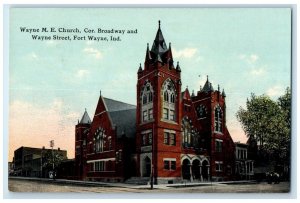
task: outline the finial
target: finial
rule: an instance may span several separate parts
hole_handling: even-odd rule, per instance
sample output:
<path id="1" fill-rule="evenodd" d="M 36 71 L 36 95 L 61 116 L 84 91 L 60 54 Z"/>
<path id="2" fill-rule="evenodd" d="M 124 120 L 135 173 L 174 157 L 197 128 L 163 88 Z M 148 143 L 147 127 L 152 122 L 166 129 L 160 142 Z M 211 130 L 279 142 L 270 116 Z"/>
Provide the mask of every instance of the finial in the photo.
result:
<path id="1" fill-rule="evenodd" d="M 85 113 L 87 111 L 85 107 Z"/>
<path id="2" fill-rule="evenodd" d="M 220 93 L 220 87 L 218 83 L 218 90 Z"/>
<path id="3" fill-rule="evenodd" d="M 169 48 L 171 48 L 171 42 L 169 42 Z"/>
<path id="4" fill-rule="evenodd" d="M 100 97 L 101 95 L 101 89 L 100 91 Z"/>
<path id="5" fill-rule="evenodd" d="M 79 123 L 79 118 L 78 120 L 78 125 Z"/>
<path id="6" fill-rule="evenodd" d="M 160 20 L 158 21 L 159 25 L 159 30 L 160 28 Z"/>
<path id="7" fill-rule="evenodd" d="M 207 82 L 208 80 L 208 74 L 207 76 Z"/>
<path id="8" fill-rule="evenodd" d="M 141 68 L 141 62 L 139 67 Z"/>
<path id="9" fill-rule="evenodd" d="M 202 86 L 200 84 L 200 92 L 202 90 Z"/>
<path id="10" fill-rule="evenodd" d="M 179 61 L 177 61 L 177 66 L 179 66 Z"/>
<path id="11" fill-rule="evenodd" d="M 147 49 L 149 49 L 149 43 L 147 43 Z"/>
<path id="12" fill-rule="evenodd" d="M 188 85 L 187 84 L 186 89 L 188 89 Z"/>

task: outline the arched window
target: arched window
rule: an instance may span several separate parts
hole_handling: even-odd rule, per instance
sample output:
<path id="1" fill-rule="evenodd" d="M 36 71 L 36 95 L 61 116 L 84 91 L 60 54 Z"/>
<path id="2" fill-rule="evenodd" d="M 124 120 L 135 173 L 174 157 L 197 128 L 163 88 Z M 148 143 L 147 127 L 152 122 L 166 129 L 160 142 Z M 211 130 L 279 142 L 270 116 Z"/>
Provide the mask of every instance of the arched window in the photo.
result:
<path id="1" fill-rule="evenodd" d="M 222 132 L 222 121 L 223 115 L 222 110 L 220 106 L 216 106 L 215 109 L 215 114 L 214 116 L 215 120 L 214 124 L 215 124 L 214 128 L 215 126 L 215 131 L 220 132 Z"/>
<path id="2" fill-rule="evenodd" d="M 151 83 L 148 81 L 146 81 L 141 90 L 141 122 L 145 122 L 152 121 L 153 119 L 153 89 Z"/>
<path id="3" fill-rule="evenodd" d="M 191 121 L 190 121 L 186 118 L 185 117 L 182 121 L 182 141 L 183 147 L 191 147 L 193 145 L 194 137 L 194 130 L 193 130 L 191 125 Z"/>
<path id="4" fill-rule="evenodd" d="M 95 133 L 94 139 L 95 141 L 95 145 L 94 150 L 97 154 L 99 152 L 103 152 L 104 150 L 104 136 L 105 138 L 104 129 L 102 128 L 98 128 L 96 132 Z"/>
<path id="5" fill-rule="evenodd" d="M 197 117 L 200 118 L 205 118 L 207 116 L 207 112 L 205 106 L 203 105 L 201 105 L 196 108 L 197 112 Z"/>
<path id="6" fill-rule="evenodd" d="M 162 114 L 162 118 L 165 120 L 169 120 L 174 121 L 176 120 L 175 107 L 175 101 L 176 95 L 175 88 L 174 84 L 170 78 L 166 79 L 162 86 L 163 104 Z"/>

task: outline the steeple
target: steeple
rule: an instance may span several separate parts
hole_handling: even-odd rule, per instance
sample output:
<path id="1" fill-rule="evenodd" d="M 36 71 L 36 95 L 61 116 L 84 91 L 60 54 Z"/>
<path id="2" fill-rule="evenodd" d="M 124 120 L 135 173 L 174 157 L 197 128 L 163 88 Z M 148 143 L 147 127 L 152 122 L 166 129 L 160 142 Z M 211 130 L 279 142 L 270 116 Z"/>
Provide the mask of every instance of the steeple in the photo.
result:
<path id="1" fill-rule="evenodd" d="M 181 72 L 181 69 L 179 65 L 179 62 L 177 62 L 176 71 Z"/>
<path id="2" fill-rule="evenodd" d="M 138 73 L 142 72 L 142 70 L 141 63 L 140 63 L 138 71 Z"/>
<path id="3" fill-rule="evenodd" d="M 83 124 L 90 124 L 91 122 L 91 120 L 85 108 L 85 111 L 80 122 L 78 123 Z"/>
<path id="4" fill-rule="evenodd" d="M 222 95 L 223 97 L 227 97 L 226 96 L 224 89 L 223 88 Z"/>
<path id="5" fill-rule="evenodd" d="M 212 84 L 209 82 L 208 75 L 207 76 L 207 80 L 203 88 L 201 88 L 203 89 L 199 91 L 203 92 L 207 92 L 214 91 Z"/>
<path id="6" fill-rule="evenodd" d="M 152 59 L 151 56 L 149 49 L 149 43 L 147 43 L 147 47 L 146 52 L 145 61 L 147 61 L 151 59 Z"/>
<path id="7" fill-rule="evenodd" d="M 162 58 L 162 54 L 164 54 L 167 50 L 168 52 L 168 49 L 165 42 L 160 26 L 160 22 L 159 20 L 159 25 L 157 33 L 151 49 L 151 52 L 155 54 L 156 55 L 158 55 L 154 58 L 157 59 Z"/>

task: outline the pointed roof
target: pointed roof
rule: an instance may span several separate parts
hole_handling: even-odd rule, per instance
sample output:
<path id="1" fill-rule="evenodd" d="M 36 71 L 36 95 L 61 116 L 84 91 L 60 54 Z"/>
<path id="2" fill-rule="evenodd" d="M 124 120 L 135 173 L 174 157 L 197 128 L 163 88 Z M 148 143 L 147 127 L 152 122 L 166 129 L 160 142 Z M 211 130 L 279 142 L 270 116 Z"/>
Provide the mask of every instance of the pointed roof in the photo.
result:
<path id="1" fill-rule="evenodd" d="M 204 92 L 214 91 L 212 84 L 209 82 L 208 77 L 207 75 L 207 80 L 204 86 L 204 87 L 199 91 Z"/>
<path id="2" fill-rule="evenodd" d="M 176 71 L 181 72 L 181 69 L 179 65 L 179 62 L 177 62 Z"/>
<path id="3" fill-rule="evenodd" d="M 226 96 L 224 89 L 223 88 L 222 95 L 223 97 L 227 97 Z"/>
<path id="4" fill-rule="evenodd" d="M 140 63 L 138 71 L 138 73 L 142 72 L 142 70 L 141 63 Z"/>
<path id="5" fill-rule="evenodd" d="M 162 54 L 164 54 L 167 50 L 168 52 L 168 49 L 163 36 L 162 32 L 160 28 L 160 20 L 159 22 L 159 26 L 158 30 L 156 34 L 156 36 L 151 49 L 151 52 L 155 54 L 156 56 L 157 54 L 156 60 L 160 59 L 162 58 Z"/>
<path id="6" fill-rule="evenodd" d="M 79 123 L 82 124 L 90 124 L 91 122 L 91 120 L 85 108 L 85 111 Z"/>
<path id="7" fill-rule="evenodd" d="M 191 99 L 190 94 L 188 88 L 187 86 L 184 92 L 182 92 L 182 98 L 188 100 L 190 100 Z"/>

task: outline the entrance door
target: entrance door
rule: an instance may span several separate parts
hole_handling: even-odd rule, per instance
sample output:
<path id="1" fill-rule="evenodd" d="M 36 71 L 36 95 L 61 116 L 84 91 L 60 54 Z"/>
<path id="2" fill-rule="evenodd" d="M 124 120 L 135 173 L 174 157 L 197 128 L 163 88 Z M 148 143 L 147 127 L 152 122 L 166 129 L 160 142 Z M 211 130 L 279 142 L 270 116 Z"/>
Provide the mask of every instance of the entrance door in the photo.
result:
<path id="1" fill-rule="evenodd" d="M 143 173 L 143 177 L 150 177 L 151 171 L 151 161 L 149 157 L 146 157 L 144 160 L 144 165 L 143 170 L 144 168 Z"/>
<path id="2" fill-rule="evenodd" d="M 192 167 L 193 179 L 200 179 L 200 161 L 198 160 L 194 160 L 192 163 Z"/>
<path id="3" fill-rule="evenodd" d="M 188 159 L 185 159 L 182 164 L 182 178 L 188 180 L 190 180 L 191 175 L 190 172 L 190 163 Z"/>
<path id="4" fill-rule="evenodd" d="M 202 163 L 202 172 L 203 180 L 208 180 L 208 163 L 205 159 Z"/>

